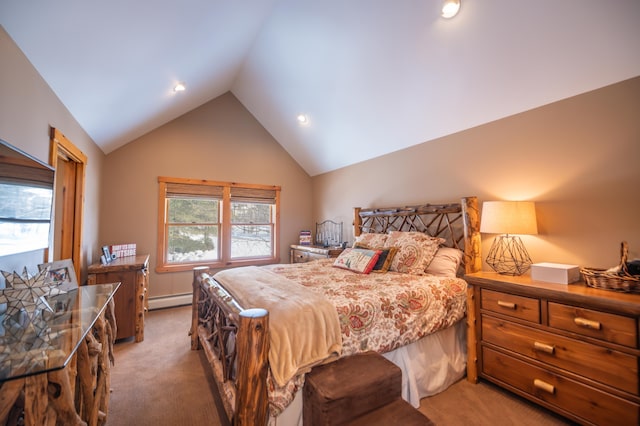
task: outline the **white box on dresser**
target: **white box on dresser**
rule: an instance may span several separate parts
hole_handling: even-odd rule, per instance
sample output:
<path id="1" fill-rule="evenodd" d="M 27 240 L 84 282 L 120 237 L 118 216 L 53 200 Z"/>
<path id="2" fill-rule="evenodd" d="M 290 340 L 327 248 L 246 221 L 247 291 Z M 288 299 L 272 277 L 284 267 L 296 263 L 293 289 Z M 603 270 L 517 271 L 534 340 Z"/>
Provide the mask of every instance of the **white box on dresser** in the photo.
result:
<path id="1" fill-rule="evenodd" d="M 556 263 L 544 262 L 531 265 L 531 278 L 534 280 L 564 284 L 574 283 L 580 280 L 580 269 L 578 265 L 562 264 Z"/>

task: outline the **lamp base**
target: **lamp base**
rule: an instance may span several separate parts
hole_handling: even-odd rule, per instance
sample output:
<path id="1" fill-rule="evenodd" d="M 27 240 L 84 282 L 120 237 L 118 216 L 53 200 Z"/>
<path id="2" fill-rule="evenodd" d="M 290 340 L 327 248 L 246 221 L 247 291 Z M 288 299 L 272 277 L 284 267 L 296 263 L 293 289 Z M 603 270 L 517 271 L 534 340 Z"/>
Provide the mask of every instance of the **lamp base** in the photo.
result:
<path id="1" fill-rule="evenodd" d="M 521 275 L 530 269 L 532 262 L 519 236 L 502 235 L 495 238 L 486 259 L 487 264 L 495 271 L 500 274 L 507 275 Z"/>

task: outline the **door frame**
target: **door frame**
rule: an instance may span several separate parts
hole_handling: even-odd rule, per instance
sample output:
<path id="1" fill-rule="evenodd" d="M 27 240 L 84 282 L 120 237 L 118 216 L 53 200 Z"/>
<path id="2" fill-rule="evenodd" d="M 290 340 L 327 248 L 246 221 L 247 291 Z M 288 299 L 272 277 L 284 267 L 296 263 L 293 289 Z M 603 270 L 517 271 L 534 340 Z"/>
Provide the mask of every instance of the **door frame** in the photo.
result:
<path id="1" fill-rule="evenodd" d="M 50 132 L 50 157 L 49 162 L 52 167 L 57 168 L 58 159 L 62 156 L 76 164 L 75 194 L 74 207 L 72 254 L 72 259 L 77 277 L 82 277 L 81 271 L 83 258 L 82 255 L 82 239 L 83 217 L 85 193 L 85 180 L 87 161 L 87 156 L 70 141 L 64 134 L 52 126 Z"/>

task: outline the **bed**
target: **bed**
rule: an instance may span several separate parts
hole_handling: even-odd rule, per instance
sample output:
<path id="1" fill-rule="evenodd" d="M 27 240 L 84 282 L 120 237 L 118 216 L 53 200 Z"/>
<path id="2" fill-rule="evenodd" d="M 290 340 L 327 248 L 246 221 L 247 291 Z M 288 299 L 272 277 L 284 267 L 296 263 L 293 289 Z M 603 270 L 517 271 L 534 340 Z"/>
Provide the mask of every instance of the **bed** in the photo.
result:
<path id="1" fill-rule="evenodd" d="M 465 197 L 458 203 L 370 209 L 354 208 L 354 244 L 335 259 L 316 260 L 306 263 L 235 268 L 211 274 L 207 267 L 194 268 L 191 338 L 191 349 L 204 349 L 220 393 L 226 414 L 234 424 L 252 424 L 296 425 L 302 423 L 302 403 L 301 390 L 304 385 L 304 374 L 317 365 L 369 350 L 380 352 L 403 370 L 403 398 L 417 407 L 420 398 L 440 392 L 463 376 L 467 367 L 465 312 L 468 286 L 459 276 L 481 269 L 478 204 L 476 197 Z"/>

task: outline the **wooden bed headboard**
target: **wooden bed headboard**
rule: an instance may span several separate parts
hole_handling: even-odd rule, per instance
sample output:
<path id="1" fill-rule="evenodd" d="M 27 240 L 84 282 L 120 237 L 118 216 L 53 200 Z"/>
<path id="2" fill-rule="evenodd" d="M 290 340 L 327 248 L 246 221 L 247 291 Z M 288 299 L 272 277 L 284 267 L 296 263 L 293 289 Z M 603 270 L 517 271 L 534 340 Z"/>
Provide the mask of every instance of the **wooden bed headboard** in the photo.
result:
<path id="1" fill-rule="evenodd" d="M 414 206 L 366 209 L 354 208 L 354 236 L 358 236 L 364 233 L 387 233 L 391 231 L 410 231 L 426 233 L 431 236 L 445 238 L 445 246 L 457 248 L 464 251 L 464 257 L 465 273 L 481 271 L 481 262 L 478 203 L 477 197 L 466 197 L 461 199 L 461 203 L 439 204 L 429 204 Z"/>

